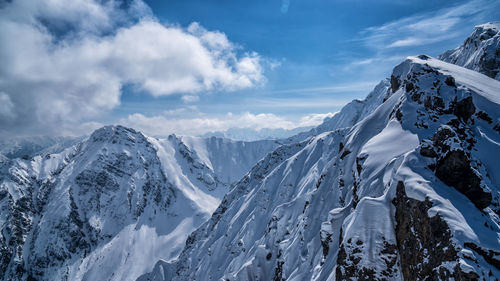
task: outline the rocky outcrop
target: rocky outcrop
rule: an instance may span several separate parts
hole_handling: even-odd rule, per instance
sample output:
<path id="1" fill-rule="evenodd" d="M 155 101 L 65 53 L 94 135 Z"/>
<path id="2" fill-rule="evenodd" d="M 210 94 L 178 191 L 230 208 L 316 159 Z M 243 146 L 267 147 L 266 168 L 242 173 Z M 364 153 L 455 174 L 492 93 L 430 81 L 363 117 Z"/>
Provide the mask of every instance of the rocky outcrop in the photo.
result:
<path id="1" fill-rule="evenodd" d="M 497 80 L 500 80 L 500 22 L 493 22 L 474 27 L 474 32 L 466 39 L 462 45 L 453 50 L 447 51 L 438 57 L 441 60 L 471 69 L 477 71 Z"/>
<path id="2" fill-rule="evenodd" d="M 401 261 L 401 268 L 405 281 L 422 280 L 448 280 L 452 278 L 456 280 L 478 280 L 479 276 L 473 272 L 469 273 L 463 272 L 458 265 L 458 250 L 452 240 L 451 232 L 445 221 L 441 218 L 439 214 L 430 217 L 427 212 L 432 206 L 432 203 L 426 199 L 425 201 L 420 201 L 407 197 L 405 190 L 405 186 L 403 182 L 398 182 L 396 194 L 393 203 L 396 208 L 396 215 L 395 213 L 397 246 Z M 448 262 L 456 265 L 452 271 L 446 263 Z"/>
<path id="3" fill-rule="evenodd" d="M 422 139 L 419 152 L 424 157 L 433 158 L 434 163 L 429 166 L 435 171 L 435 175 L 446 184 L 455 188 L 466 196 L 481 210 L 489 206 L 492 200 L 492 193 L 482 185 L 482 179 L 477 171 L 473 167 L 481 166 L 474 157 L 472 152 L 477 141 L 475 135 L 477 131 L 475 123 L 477 119 L 485 120 L 490 127 L 492 123 L 487 121 L 492 118 L 482 110 L 478 112 L 472 95 L 458 86 L 454 78 L 450 76 L 424 64 L 422 68 L 416 69 L 402 79 L 402 83 L 405 87 L 410 101 L 416 105 L 417 121 L 413 125 L 419 129 L 431 131 L 431 127 L 437 128 L 430 139 Z M 429 57 L 424 61 L 431 61 Z M 460 100 L 458 96 L 465 96 Z M 426 84 L 426 88 L 421 87 Z"/>
<path id="4" fill-rule="evenodd" d="M 340 247 L 337 258 L 336 279 L 337 281 L 348 280 L 362 280 L 366 281 L 375 280 L 389 280 L 396 277 L 399 270 L 398 253 L 396 245 L 388 243 L 385 239 L 382 240 L 383 248 L 380 252 L 380 257 L 385 263 L 385 268 L 378 275 L 374 269 L 363 265 L 360 263 L 363 258 L 362 253 L 362 248 L 367 246 L 360 240 L 353 242 L 350 238 L 345 244 L 341 244 Z"/>
<path id="5" fill-rule="evenodd" d="M 296 144 L 302 146 L 283 145 L 264 159 L 230 190 L 211 219 L 191 235 L 188 243 L 177 260 L 158 263 L 153 272 L 142 276 L 139 280 L 271 280 L 275 279 L 306 280 L 476 280 L 498 275 L 496 265 L 498 242 L 493 238 L 498 235 L 498 217 L 494 210 L 499 196 L 494 176 L 487 176 L 497 168 L 495 160 L 487 151 L 498 151 L 496 124 L 499 119 L 499 103 L 496 94 L 500 88 L 499 82 L 472 71 L 424 55 L 409 58 L 395 68 L 378 107 L 360 120 L 360 102 L 353 102 L 330 120 L 358 121 L 352 126 L 317 135 Z M 480 247 L 467 246 L 471 240 Z"/>
<path id="6" fill-rule="evenodd" d="M 455 150 L 447 153 L 443 158 L 438 160 L 436 167 L 436 176 L 446 184 L 454 187 L 470 199 L 479 209 L 483 209 L 490 205 L 492 198 L 491 193 L 484 191 L 481 186 L 481 180 L 470 167 L 470 161 L 462 150 Z"/>
<path id="7" fill-rule="evenodd" d="M 469 96 L 457 102 L 454 109 L 454 114 L 458 117 L 465 122 L 467 122 L 475 112 L 475 107 L 471 96 Z"/>

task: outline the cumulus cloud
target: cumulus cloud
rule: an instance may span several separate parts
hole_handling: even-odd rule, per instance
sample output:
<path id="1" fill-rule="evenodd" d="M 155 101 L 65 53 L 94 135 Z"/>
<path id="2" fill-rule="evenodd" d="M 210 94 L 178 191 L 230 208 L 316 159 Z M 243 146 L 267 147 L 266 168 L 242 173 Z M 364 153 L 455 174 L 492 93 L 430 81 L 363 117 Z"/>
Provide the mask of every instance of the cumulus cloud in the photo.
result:
<path id="1" fill-rule="evenodd" d="M 289 130 L 300 127 L 319 125 L 327 117 L 332 117 L 334 113 L 316 114 L 305 115 L 297 121 L 290 120 L 284 117 L 269 113 L 254 114 L 247 112 L 239 114 L 228 113 L 224 115 L 216 116 L 206 116 L 198 112 L 197 116 L 193 117 L 183 116 L 181 114 L 187 111 L 196 112 L 196 107 L 191 107 L 184 110 L 179 109 L 172 111 L 168 111 L 161 115 L 153 116 L 149 117 L 139 113 L 133 114 L 124 119 L 120 120 L 120 124 L 137 129 L 147 134 L 157 136 L 165 136 L 173 133 L 183 135 L 201 135 L 211 132 L 220 132 L 235 128 L 242 129 L 253 129 L 258 131 L 264 129 L 282 129 Z"/>
<path id="2" fill-rule="evenodd" d="M 5 101 L 0 109 L 0 133 L 63 133 L 74 132 L 81 122 L 89 122 L 120 104 L 121 88 L 125 85 L 132 85 L 154 96 L 185 94 L 185 102 L 194 102 L 197 94 L 207 91 L 230 91 L 256 86 L 265 80 L 259 55 L 252 52 L 244 52 L 219 31 L 208 31 L 196 22 L 185 28 L 160 23 L 153 16 L 148 6 L 139 0 L 126 1 L 110 0 L 106 1 L 88 0 L 62 1 L 18 0 L 0 5 L 0 100 Z"/>

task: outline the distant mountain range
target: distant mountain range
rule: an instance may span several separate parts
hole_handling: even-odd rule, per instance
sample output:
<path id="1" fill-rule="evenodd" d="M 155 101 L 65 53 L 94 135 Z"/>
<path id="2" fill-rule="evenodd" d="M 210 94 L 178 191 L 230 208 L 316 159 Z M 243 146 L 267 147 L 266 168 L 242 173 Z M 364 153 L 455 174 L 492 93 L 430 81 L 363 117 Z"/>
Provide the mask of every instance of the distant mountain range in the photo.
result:
<path id="1" fill-rule="evenodd" d="M 247 128 L 231 128 L 225 131 L 219 132 L 213 132 L 204 134 L 202 137 L 209 137 L 213 136 L 223 138 L 227 138 L 235 140 L 249 141 L 264 140 L 275 140 L 288 138 L 300 133 L 308 131 L 315 127 L 311 126 L 306 126 L 304 127 L 298 127 L 290 130 L 279 128 L 277 129 L 265 128 L 258 130 Z"/>
<path id="2" fill-rule="evenodd" d="M 364 100 L 355 100 L 317 127 L 286 131 L 260 132 L 277 140 L 237 141 L 226 138 L 256 139 L 256 132 L 233 130 L 218 136 L 153 138 L 123 126 L 106 126 L 83 138 L 22 138 L 0 140 L 0 280 L 7 280 L 406 280 L 494 280 L 500 276 L 500 115 L 500 22 L 478 26 L 463 45 L 436 58 L 425 55 L 410 57 L 395 67 L 391 76 L 381 81 Z"/>

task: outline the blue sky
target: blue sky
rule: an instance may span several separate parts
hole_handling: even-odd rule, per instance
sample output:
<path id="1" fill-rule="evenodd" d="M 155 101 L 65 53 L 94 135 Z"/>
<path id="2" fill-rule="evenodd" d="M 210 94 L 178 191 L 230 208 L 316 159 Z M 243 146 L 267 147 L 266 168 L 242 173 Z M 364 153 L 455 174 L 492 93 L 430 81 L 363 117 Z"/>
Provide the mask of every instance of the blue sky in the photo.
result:
<path id="1" fill-rule="evenodd" d="M 446 10 L 469 3 L 465 1 L 324 1 L 319 0 L 305 1 L 186 1 L 171 0 L 167 1 L 146 1 L 156 16 L 164 22 L 186 26 L 195 21 L 209 30 L 218 30 L 224 32 L 230 40 L 242 46 L 246 50 L 255 51 L 265 58 L 280 65 L 272 69 L 266 69 L 266 83 L 259 87 L 228 93 L 212 93 L 200 96 L 200 101 L 197 106 L 200 111 L 211 114 L 223 114 L 230 112 L 273 113 L 296 121 L 305 114 L 334 112 L 347 102 L 355 98 L 364 98 L 377 82 L 391 74 L 393 66 L 407 56 L 424 53 L 436 56 L 446 50 L 458 46 L 472 31 L 474 25 L 498 18 L 500 8 L 489 17 L 488 12 L 479 15 L 472 13 L 456 17 L 457 23 L 451 26 L 451 30 L 435 35 L 446 37 L 436 42 L 432 42 L 435 38 L 423 38 L 421 42 L 400 47 L 386 48 L 382 42 L 369 42 L 367 36 L 377 36 L 376 32 L 368 30 L 399 20 L 410 19 L 417 16 L 419 20 L 432 19 Z M 146 113 L 153 115 L 166 108 L 173 109 L 184 106 L 180 97 L 167 97 L 164 106 L 152 107 Z M 124 105 L 130 101 L 130 107 L 134 108 L 137 98 L 133 94 L 124 96 Z M 387 34 L 387 42 L 396 41 L 410 34 Z M 158 99 L 145 99 L 141 95 L 139 103 L 158 103 Z M 116 113 L 126 115 L 131 112 L 127 109 Z M 446 33 L 454 33 L 447 38 Z"/>
<path id="2" fill-rule="evenodd" d="M 253 128 L 291 128 L 299 126 L 314 125 L 352 99 L 365 97 L 380 80 L 390 75 L 392 68 L 407 56 L 425 53 L 434 56 L 459 45 L 472 31 L 474 25 L 500 19 L 500 1 L 477 0 L 471 1 L 378 1 L 338 0 L 332 1 L 310 0 L 234 1 L 180 0 L 148 1 L 132 0 L 124 4 L 117 1 L 78 1 L 63 14 L 61 6 L 35 1 L 39 5 L 23 0 L 0 8 L 11 15 L 32 13 L 32 19 L 27 17 L 26 23 L 42 29 L 42 35 L 26 32 L 27 41 L 37 43 L 31 37 L 48 37 L 45 50 L 31 50 L 40 57 L 47 56 L 47 65 L 28 65 L 21 59 L 12 61 L 15 66 L 35 72 L 45 69 L 58 69 L 72 78 L 62 82 L 50 76 L 38 78 L 35 83 L 31 77 L 19 77 L 18 72 L 6 74 L 3 78 L 23 84 L 28 92 L 37 90 L 36 97 L 49 106 L 32 105 L 31 110 L 19 108 L 20 102 L 28 100 L 29 94 L 15 92 L 12 85 L 0 83 L 0 98 L 6 101 L 0 131 L 13 134 L 40 134 L 35 128 L 62 134 L 81 134 L 105 124 L 122 123 L 155 135 L 204 133 L 236 127 Z M 13 26 L 14 19 L 5 18 L 0 24 L 0 38 L 7 37 L 12 31 L 25 30 L 20 26 Z M 1 42 L 1 57 L 28 57 L 33 54 L 18 54 L 19 50 Z M 75 82 L 80 76 L 95 87 L 91 89 Z M 25 112 L 36 112 L 35 116 L 18 120 Z M 202 52 L 190 58 L 188 49 Z M 87 19 L 94 16 L 96 24 L 89 26 Z M 69 63 L 66 53 L 72 53 L 76 56 Z M 157 60 L 151 60 L 149 54 L 156 54 Z M 74 66 L 68 74 L 66 64 Z M 44 114 L 54 125 L 48 126 Z M 57 109 L 69 106 L 71 110 Z"/>

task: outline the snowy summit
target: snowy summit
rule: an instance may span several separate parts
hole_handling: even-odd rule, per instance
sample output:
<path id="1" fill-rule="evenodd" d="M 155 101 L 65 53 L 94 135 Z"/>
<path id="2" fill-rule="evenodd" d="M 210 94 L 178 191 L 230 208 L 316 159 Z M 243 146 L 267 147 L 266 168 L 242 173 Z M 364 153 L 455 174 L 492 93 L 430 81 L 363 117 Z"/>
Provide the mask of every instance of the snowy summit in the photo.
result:
<path id="1" fill-rule="evenodd" d="M 283 1 L 276 3 L 209 3 L 205 1 L 152 2 L 111 0 L 66 2 L 13 0 L 0 4 L 0 276 L 0 280 L 25 281 L 41 280 L 178 281 L 343 280 L 500 280 L 500 21 L 476 25 L 499 17 L 500 4 L 494 1 L 478 0 L 455 3 L 359 3 L 339 1 L 327 3 Z M 342 16 L 331 13 L 342 9 Z"/>

